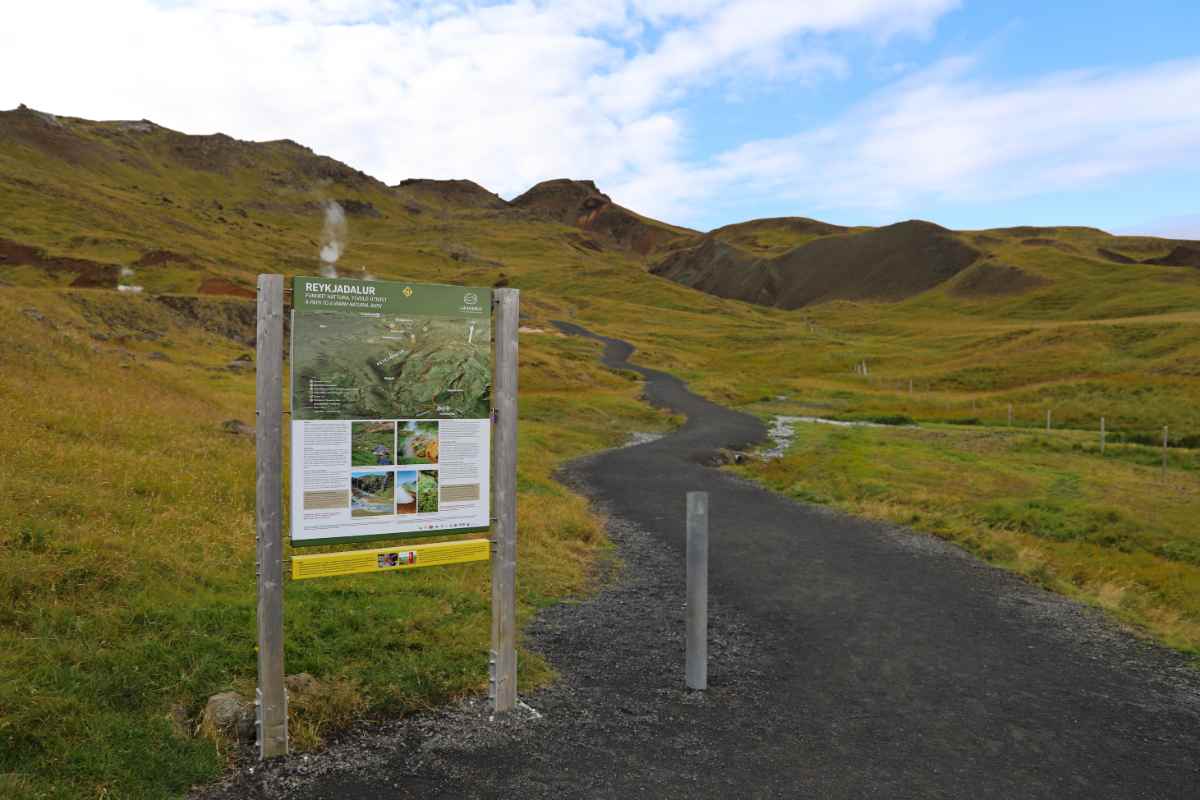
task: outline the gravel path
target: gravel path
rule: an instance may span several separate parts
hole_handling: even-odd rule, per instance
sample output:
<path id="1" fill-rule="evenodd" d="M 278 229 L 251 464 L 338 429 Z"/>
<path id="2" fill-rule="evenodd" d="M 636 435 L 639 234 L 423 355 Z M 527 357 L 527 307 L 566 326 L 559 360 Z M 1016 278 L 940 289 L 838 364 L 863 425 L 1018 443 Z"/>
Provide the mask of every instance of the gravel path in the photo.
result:
<path id="1" fill-rule="evenodd" d="M 702 465 L 715 450 L 763 440 L 762 423 L 699 398 L 672 376 L 626 363 L 632 347 L 604 338 L 606 365 L 641 371 L 650 402 L 687 414 L 683 428 L 657 441 L 607 452 L 573 464 L 567 477 L 611 514 L 610 532 L 625 563 L 617 578 L 594 598 L 549 609 L 529 630 L 527 641 L 561 671 L 561 681 L 527 699 L 541 717 L 526 712 L 502 725 L 488 722 L 480 701 L 435 715 L 359 730 L 320 756 L 298 757 L 232 777 L 207 798 L 613 798 L 638 797 L 691 798 L 1200 798 L 1200 676 L 1181 656 L 1124 632 L 1098 612 L 1041 590 L 929 537 L 799 504 Z M 695 488 L 711 492 L 710 692 L 695 695 L 682 690 L 684 493 Z M 563 322 L 567 333 L 592 335 Z"/>

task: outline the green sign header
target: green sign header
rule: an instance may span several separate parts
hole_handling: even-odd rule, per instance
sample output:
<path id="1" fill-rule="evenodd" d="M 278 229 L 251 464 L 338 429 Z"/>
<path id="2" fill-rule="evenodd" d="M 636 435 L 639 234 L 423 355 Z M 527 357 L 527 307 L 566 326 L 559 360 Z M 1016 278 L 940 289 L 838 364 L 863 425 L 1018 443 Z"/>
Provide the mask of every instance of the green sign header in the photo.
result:
<path id="1" fill-rule="evenodd" d="M 487 288 L 474 288 L 448 285 L 409 283 L 390 281 L 366 281 L 332 278 L 310 277 L 296 277 L 293 281 L 293 305 L 297 312 L 317 312 L 324 311 L 348 314 L 363 314 L 412 315 L 469 318 L 488 318 L 491 311 L 491 290 Z"/>

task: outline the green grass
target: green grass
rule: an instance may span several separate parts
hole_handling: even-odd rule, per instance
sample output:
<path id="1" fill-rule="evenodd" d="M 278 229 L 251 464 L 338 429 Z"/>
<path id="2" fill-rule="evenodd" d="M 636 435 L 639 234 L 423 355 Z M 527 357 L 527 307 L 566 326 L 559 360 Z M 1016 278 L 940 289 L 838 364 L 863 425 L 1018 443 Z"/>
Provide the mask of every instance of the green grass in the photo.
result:
<path id="1" fill-rule="evenodd" d="M 1054 590 L 1097 604 L 1180 649 L 1200 657 L 1200 534 L 1193 523 L 1200 510 L 1200 452 L 1172 451 L 1164 476 L 1160 451 L 1137 445 L 1110 445 L 1101 457 L 1098 437 L 1089 433 L 928 425 L 920 428 L 840 428 L 800 422 L 793 443 L 782 459 L 736 467 L 739 472 L 797 499 L 905 525 L 954 541 L 985 559 L 1019 572 Z"/>

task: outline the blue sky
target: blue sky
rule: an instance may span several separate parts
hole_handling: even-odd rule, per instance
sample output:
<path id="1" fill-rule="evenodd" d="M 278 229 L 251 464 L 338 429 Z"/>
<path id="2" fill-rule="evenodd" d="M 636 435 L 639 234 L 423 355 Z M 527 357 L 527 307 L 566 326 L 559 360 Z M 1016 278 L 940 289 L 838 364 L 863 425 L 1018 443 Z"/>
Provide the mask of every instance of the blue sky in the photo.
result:
<path id="1" fill-rule="evenodd" d="M 392 2 L 388 0 L 116 0 L 94 5 L 45 0 L 6 14 L 11 27 L 24 33 L 0 52 L 0 106 L 28 105 L 60 114 L 97 118 L 146 118 L 193 134 L 221 131 L 243 139 L 292 138 L 395 184 L 405 177 L 472 178 L 509 198 L 547 177 L 592 178 L 617 201 L 652 216 L 703 229 L 755 217 L 801 215 L 859 225 L 923 217 L 957 229 L 1024 224 L 1086 224 L 1117 231 L 1200 237 L 1200 14 L 1197 2 L 979 2 L 948 0 L 503 0 L 499 2 Z M 40 50 L 53 32 L 55 58 Z M 69 11 L 75 24 L 65 31 L 58 21 Z"/>

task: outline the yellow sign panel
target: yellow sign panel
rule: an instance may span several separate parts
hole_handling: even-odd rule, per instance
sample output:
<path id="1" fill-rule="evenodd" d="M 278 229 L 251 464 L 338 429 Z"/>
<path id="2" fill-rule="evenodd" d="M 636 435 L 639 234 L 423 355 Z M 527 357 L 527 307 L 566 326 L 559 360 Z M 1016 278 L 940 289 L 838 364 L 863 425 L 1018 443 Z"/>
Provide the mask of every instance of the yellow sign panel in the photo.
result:
<path id="1" fill-rule="evenodd" d="M 365 550 L 316 554 L 296 555 L 292 556 L 292 579 L 303 579 L 371 572 L 402 570 L 489 560 L 491 542 L 487 539 L 470 539 L 438 543 L 387 547 Z"/>

